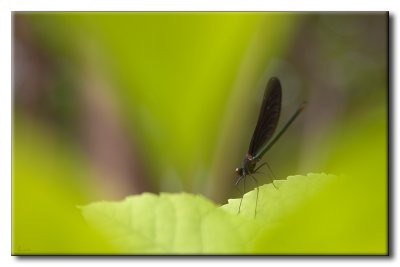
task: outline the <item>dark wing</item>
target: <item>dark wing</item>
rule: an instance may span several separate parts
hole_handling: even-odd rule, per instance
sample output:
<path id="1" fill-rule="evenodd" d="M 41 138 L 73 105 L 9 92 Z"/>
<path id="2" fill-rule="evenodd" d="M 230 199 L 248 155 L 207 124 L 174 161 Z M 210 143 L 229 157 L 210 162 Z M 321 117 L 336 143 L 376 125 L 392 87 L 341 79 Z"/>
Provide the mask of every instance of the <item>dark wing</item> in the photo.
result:
<path id="1" fill-rule="evenodd" d="M 262 147 L 272 136 L 277 126 L 279 119 L 281 107 L 282 90 L 280 82 L 278 78 L 274 77 L 269 80 L 266 88 L 257 124 L 253 134 L 251 142 L 249 147 L 248 154 L 255 156 L 256 154 Z"/>

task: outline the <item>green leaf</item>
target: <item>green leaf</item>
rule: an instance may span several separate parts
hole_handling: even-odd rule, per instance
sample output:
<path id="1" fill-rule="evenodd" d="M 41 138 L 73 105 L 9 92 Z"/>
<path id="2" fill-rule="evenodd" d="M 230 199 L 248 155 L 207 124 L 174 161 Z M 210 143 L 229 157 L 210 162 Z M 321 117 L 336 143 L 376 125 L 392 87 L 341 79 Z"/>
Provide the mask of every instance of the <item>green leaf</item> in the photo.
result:
<path id="1" fill-rule="evenodd" d="M 111 243 L 120 254 L 241 254 L 268 253 L 268 251 L 257 251 L 257 244 L 262 237 L 274 230 L 281 219 L 290 214 L 302 203 L 313 199 L 336 176 L 321 174 L 310 174 L 306 176 L 294 176 L 288 177 L 287 181 L 276 181 L 277 190 L 270 184 L 259 187 L 259 193 L 256 219 L 254 216 L 254 211 L 257 191 L 254 190 L 244 195 L 240 215 L 237 214 L 240 199 L 231 199 L 227 205 L 219 207 L 202 196 L 183 193 L 177 194 L 161 193 L 159 196 L 147 193 L 137 196 L 131 196 L 120 202 L 98 202 L 81 207 L 83 216 L 88 223 L 106 235 Z"/>
<path id="2" fill-rule="evenodd" d="M 312 200 L 319 191 L 329 182 L 339 178 L 333 175 L 321 174 L 315 174 L 311 173 L 306 176 L 298 175 L 290 176 L 285 180 L 278 180 L 271 184 L 267 184 L 259 187 L 258 198 L 258 202 L 257 199 L 257 190 L 255 189 L 243 195 L 243 197 L 240 215 L 248 217 L 254 217 L 258 220 L 261 220 L 268 225 L 273 223 L 283 216 L 292 212 L 300 204 L 306 201 Z M 232 213 L 238 213 L 240 203 L 241 199 L 231 199 L 222 208 Z M 247 178 L 247 182 L 251 182 L 251 178 Z M 257 210 L 256 207 L 256 200 L 257 201 Z"/>
<path id="3" fill-rule="evenodd" d="M 236 253 L 245 251 L 247 231 L 241 230 L 241 226 L 252 222 L 226 212 L 202 196 L 183 193 L 177 194 L 171 194 L 163 193 L 158 196 L 146 193 L 139 196 L 131 196 L 120 202 L 101 202 L 90 204 L 82 208 L 82 212 L 86 220 L 107 235 L 113 245 L 120 249 L 120 253 L 127 254 L 143 254 L 148 253 L 161 254 Z"/>

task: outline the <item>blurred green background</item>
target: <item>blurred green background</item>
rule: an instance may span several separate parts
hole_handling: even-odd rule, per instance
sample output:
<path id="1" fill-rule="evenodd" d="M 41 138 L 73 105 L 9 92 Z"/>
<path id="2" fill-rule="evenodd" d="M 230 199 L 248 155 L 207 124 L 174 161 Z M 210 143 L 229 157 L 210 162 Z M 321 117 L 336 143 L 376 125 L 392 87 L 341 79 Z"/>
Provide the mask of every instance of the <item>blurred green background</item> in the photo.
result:
<path id="1" fill-rule="evenodd" d="M 371 210 L 380 234 L 385 233 L 387 222 L 388 138 L 388 18 L 386 13 L 265 13 L 261 12 L 163 13 L 17 13 L 13 16 L 13 251 L 28 251 L 33 248 L 46 252 L 67 251 L 72 248 L 82 253 L 90 253 L 87 248 L 103 247 L 99 235 L 88 233 L 75 207 L 96 200 L 118 200 L 130 195 L 145 192 L 179 192 L 200 193 L 218 203 L 226 203 L 227 199 L 240 196 L 235 186 L 235 168 L 240 166 L 251 139 L 266 83 L 271 76 L 278 76 L 283 86 L 283 102 L 279 129 L 303 100 L 308 102 L 307 109 L 265 156 L 277 179 L 284 179 L 287 175 L 319 172 L 350 175 L 354 186 L 361 186 L 353 198 L 368 196 L 367 206 L 360 207 L 360 219 Z M 268 171 L 257 178 L 261 184 L 271 181 Z"/>

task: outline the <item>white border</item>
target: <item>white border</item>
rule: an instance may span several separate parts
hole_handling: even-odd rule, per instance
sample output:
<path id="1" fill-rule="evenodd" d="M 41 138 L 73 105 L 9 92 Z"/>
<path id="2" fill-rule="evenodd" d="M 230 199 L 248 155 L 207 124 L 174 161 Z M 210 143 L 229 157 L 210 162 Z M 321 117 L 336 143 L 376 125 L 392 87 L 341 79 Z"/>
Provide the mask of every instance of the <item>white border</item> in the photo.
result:
<path id="1" fill-rule="evenodd" d="M 217 1 L 213 0 L 175 0 L 171 1 L 163 0 L 132 1 L 118 0 L 109 1 L 99 0 L 72 1 L 60 0 L 12 1 L 3 1 L 8 8 L 12 10 L 47 11 L 76 11 L 80 10 L 85 11 L 118 11 L 122 10 L 139 11 L 215 11 L 251 11 L 255 10 L 264 11 L 319 11 L 323 10 L 342 11 L 354 10 L 355 11 L 384 11 L 389 10 L 395 0 L 388 1 L 382 0 L 378 1 L 374 0 L 331 1 L 319 1 L 313 0 L 299 1 L 289 0 L 269 1 L 251 0 L 243 1 L 221 0 Z"/>

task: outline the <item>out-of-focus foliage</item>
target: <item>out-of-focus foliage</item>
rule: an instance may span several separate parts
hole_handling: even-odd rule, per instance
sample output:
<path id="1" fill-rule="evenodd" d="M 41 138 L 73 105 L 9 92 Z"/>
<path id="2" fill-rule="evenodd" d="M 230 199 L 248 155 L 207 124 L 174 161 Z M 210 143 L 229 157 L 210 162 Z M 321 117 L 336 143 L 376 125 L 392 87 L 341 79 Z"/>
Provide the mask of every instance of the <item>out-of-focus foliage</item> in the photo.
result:
<path id="1" fill-rule="evenodd" d="M 81 79 L 85 79 L 89 67 L 99 72 L 112 82 L 112 94 L 116 95 L 119 107 L 122 111 L 124 124 L 139 141 L 140 156 L 144 158 L 152 178 L 161 181 L 161 190 L 200 190 L 196 186 L 204 186 L 206 172 L 212 160 L 218 135 L 229 98 L 229 93 L 237 79 L 250 48 L 256 57 L 251 59 L 254 73 L 245 74 L 249 83 L 242 91 L 252 88 L 264 71 L 264 62 L 282 52 L 290 38 L 296 16 L 287 14 L 278 15 L 261 13 L 220 13 L 125 13 L 29 14 L 28 18 L 31 22 L 47 47 L 48 54 L 55 56 L 64 63 L 78 66 L 71 71 Z M 193 181 L 193 173 L 197 173 L 203 181 Z"/>
<path id="2" fill-rule="evenodd" d="M 13 181 L 12 185 L 13 191 L 13 246 L 12 250 L 14 255 L 38 255 L 99 254 L 113 251 L 111 247 L 102 239 L 100 235 L 88 227 L 82 218 L 76 205 L 86 200 L 81 191 L 85 188 L 77 188 L 75 180 L 87 173 L 82 166 L 81 162 L 76 158 L 73 150 L 68 143 L 63 143 L 61 139 L 57 139 L 39 126 L 27 121 L 20 121 L 13 126 Z"/>
<path id="3" fill-rule="evenodd" d="M 387 27 L 385 13 L 341 14 L 310 14 L 246 12 L 180 13 L 145 12 L 141 13 L 14 13 L 13 198 L 13 254 L 152 253 L 183 252 L 192 253 L 347 254 L 387 253 L 387 141 Z M 279 128 L 303 100 L 308 102 L 307 108 L 295 123 L 265 156 L 275 173 L 256 176 L 260 184 L 266 183 L 265 177 L 285 177 L 295 173 L 330 173 L 340 176 L 334 182 L 321 185 L 315 194 L 303 197 L 302 192 L 309 186 L 320 184 L 317 178 L 303 177 L 297 189 L 293 180 L 282 182 L 287 185 L 276 191 L 271 186 L 261 187 L 257 220 L 253 220 L 254 190 L 244 197 L 242 216 L 234 216 L 237 200 L 219 209 L 209 200 L 191 194 L 130 197 L 125 202 L 103 204 L 120 210 L 137 204 L 131 214 L 142 215 L 136 226 L 148 232 L 159 214 L 169 222 L 160 230 L 179 228 L 178 244 L 167 251 L 163 246 L 171 242 L 171 233 L 152 232 L 155 240 L 164 244 L 160 247 L 133 234 L 132 238 L 105 240 L 84 223 L 77 207 L 93 201 L 122 199 L 133 193 L 182 191 L 203 194 L 219 204 L 236 195 L 234 169 L 239 166 L 249 144 L 266 82 L 271 76 L 279 76 L 283 87 L 283 104 Z M 82 208 L 88 220 L 107 229 L 101 204 L 95 203 Z M 209 233 L 198 234 L 204 222 Z M 110 227 L 112 234 L 118 234 L 121 227 Z M 289 199 L 298 201 L 298 205 L 286 205 Z M 199 213 L 190 213 L 187 208 L 199 208 Z M 206 243 L 197 242 L 200 237 L 208 238 Z M 178 209 L 176 214 L 167 213 L 174 208 Z M 253 182 L 247 180 L 248 191 Z M 264 218 L 268 226 L 261 223 Z"/>

